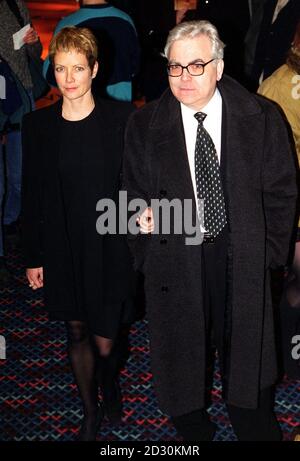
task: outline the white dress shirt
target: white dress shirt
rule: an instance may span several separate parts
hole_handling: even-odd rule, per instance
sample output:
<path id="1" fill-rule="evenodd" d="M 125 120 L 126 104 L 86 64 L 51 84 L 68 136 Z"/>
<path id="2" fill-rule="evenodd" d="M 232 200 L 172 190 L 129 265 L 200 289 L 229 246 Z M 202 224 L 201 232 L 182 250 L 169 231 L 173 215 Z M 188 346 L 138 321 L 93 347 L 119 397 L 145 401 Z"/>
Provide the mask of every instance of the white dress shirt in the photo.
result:
<path id="1" fill-rule="evenodd" d="M 215 93 L 206 106 L 200 110 L 207 115 L 203 123 L 203 125 L 213 140 L 220 165 L 221 151 L 221 140 L 222 118 L 222 99 L 219 90 L 216 89 Z M 197 133 L 198 122 L 193 115 L 198 111 L 189 108 L 181 103 L 181 111 L 183 123 L 185 138 L 188 159 L 196 203 L 198 203 L 195 173 L 195 149 Z"/>

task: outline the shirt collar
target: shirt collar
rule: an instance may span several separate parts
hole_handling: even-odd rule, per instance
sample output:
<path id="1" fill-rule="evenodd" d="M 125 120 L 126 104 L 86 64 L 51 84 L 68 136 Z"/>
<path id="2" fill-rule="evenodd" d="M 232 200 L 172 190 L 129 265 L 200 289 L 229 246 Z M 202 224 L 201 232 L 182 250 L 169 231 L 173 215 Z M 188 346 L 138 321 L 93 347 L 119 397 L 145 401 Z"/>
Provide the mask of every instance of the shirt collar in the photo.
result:
<path id="1" fill-rule="evenodd" d="M 218 112 L 222 106 L 222 97 L 217 87 L 212 97 L 206 105 L 199 111 L 205 113 L 209 118 L 210 114 L 215 116 L 217 110 Z M 180 102 L 181 107 L 182 115 L 190 118 L 193 117 L 194 119 L 194 114 L 198 112 L 200 112 L 194 109 L 192 109 L 181 103 Z"/>

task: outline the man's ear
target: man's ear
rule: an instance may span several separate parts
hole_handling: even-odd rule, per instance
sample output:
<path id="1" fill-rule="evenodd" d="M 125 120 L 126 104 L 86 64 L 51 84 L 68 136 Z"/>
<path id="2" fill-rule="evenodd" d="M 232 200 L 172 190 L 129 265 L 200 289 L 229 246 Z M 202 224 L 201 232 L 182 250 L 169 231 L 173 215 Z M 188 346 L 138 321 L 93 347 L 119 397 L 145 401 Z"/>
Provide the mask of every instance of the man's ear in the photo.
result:
<path id="1" fill-rule="evenodd" d="M 97 74 L 99 68 L 99 64 L 98 61 L 95 61 L 95 62 L 92 73 L 92 78 L 95 78 Z"/>
<path id="2" fill-rule="evenodd" d="M 217 80 L 218 82 L 221 78 L 223 74 L 224 68 L 224 63 L 223 59 L 219 59 L 217 63 Z"/>

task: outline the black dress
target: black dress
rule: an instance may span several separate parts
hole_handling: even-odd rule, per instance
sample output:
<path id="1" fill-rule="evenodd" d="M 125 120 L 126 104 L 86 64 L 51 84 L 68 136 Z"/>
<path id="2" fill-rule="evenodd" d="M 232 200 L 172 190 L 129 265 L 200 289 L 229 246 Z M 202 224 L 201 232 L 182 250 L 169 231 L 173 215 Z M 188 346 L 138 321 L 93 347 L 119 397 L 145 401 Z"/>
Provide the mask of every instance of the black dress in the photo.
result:
<path id="1" fill-rule="evenodd" d="M 96 203 L 91 203 L 89 191 L 92 182 L 99 181 L 99 192 L 101 188 L 100 182 L 103 177 L 103 170 L 104 166 L 103 157 L 105 153 L 101 151 L 101 147 L 91 134 L 100 130 L 95 108 L 86 118 L 78 121 L 68 121 L 61 117 L 60 124 L 60 141 L 58 163 L 58 168 L 61 190 L 61 203 L 64 214 L 65 228 L 71 261 L 70 265 L 72 273 L 74 306 L 65 310 L 51 311 L 49 316 L 53 320 L 78 320 L 88 322 L 91 331 L 95 334 L 109 338 L 114 338 L 118 331 L 119 326 L 122 320 L 127 321 L 131 320 L 133 304 L 131 299 L 126 299 L 121 302 L 108 303 L 103 300 L 97 305 L 99 296 L 97 284 L 91 282 L 90 278 L 93 272 L 99 270 L 99 280 L 103 271 L 103 261 L 97 259 L 92 242 L 97 236 L 95 223 L 91 222 L 89 210 Z M 105 244 L 99 238 L 99 245 Z M 104 254 L 99 251 L 99 258 Z M 93 309 L 89 308 L 94 303 Z"/>
<path id="2" fill-rule="evenodd" d="M 133 313 L 127 309 L 128 300 L 134 296 L 135 276 L 125 235 L 97 234 L 96 223 L 101 213 L 96 208 L 97 202 L 102 199 L 109 199 L 117 203 L 120 186 L 120 175 L 124 142 L 124 132 L 127 120 L 134 109 L 130 104 L 116 101 L 109 101 L 97 99 L 95 108 L 90 115 L 83 120 L 75 122 L 67 121 L 62 118 L 62 99 L 52 105 L 33 112 L 24 117 L 22 127 L 23 176 L 22 181 L 22 214 L 21 219 L 24 263 L 26 268 L 36 268 L 43 267 L 45 308 L 52 319 L 69 320 L 83 320 L 87 322 L 92 333 L 112 339 L 116 334 L 122 319 Z"/>

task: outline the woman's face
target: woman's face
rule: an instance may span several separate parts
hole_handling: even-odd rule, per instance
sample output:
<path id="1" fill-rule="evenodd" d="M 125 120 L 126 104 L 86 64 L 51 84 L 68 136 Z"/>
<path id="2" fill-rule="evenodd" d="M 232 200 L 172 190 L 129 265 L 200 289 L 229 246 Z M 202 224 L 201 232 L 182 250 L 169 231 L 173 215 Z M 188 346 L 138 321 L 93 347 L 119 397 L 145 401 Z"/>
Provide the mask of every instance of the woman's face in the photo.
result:
<path id="1" fill-rule="evenodd" d="M 54 68 L 55 76 L 58 87 L 64 98 L 71 100 L 78 100 L 91 91 L 92 79 L 96 76 L 98 68 L 98 63 L 96 62 L 92 72 L 89 66 L 87 58 L 84 54 L 74 50 L 67 51 L 69 52 L 61 51 L 57 52 L 54 57 Z"/>

